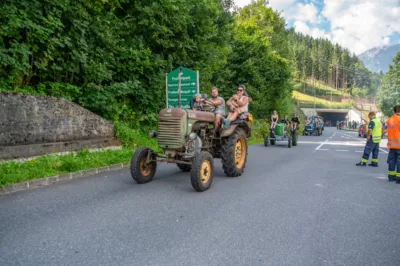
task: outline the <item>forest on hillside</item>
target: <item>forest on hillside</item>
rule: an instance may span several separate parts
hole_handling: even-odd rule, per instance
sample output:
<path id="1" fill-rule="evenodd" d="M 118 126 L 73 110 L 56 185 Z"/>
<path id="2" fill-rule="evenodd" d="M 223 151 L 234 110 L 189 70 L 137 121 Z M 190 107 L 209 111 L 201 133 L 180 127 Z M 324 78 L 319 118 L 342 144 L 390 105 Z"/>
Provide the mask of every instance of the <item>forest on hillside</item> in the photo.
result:
<path id="1" fill-rule="evenodd" d="M 370 96 L 374 97 L 377 93 L 377 89 L 380 85 L 383 73 L 374 73 L 367 69 L 362 61 L 355 54 L 350 52 L 349 50 L 331 42 L 327 39 L 317 39 L 298 33 L 293 32 L 290 37 L 290 42 L 293 53 L 293 60 L 296 71 L 295 76 L 297 80 L 314 79 L 320 81 L 336 89 L 347 91 L 354 97 L 363 97 Z"/>
<path id="2" fill-rule="evenodd" d="M 396 104 L 400 104 L 400 51 L 393 59 L 393 63 L 389 67 L 389 71 L 385 74 L 383 78 L 382 83 L 379 89 L 379 106 L 383 113 L 387 116 L 391 116 L 393 113 L 393 108 Z"/>
<path id="3" fill-rule="evenodd" d="M 296 33 L 292 29 L 287 29 L 284 17 L 267 6 L 266 0 L 258 0 L 240 9 L 233 9 L 233 0 L 106 0 L 102 1 L 50 0 L 3 0 L 0 12 L 0 90 L 48 95 L 67 98 L 112 121 L 131 121 L 154 124 L 159 110 L 165 107 L 165 74 L 181 65 L 200 72 L 200 90 L 209 94 L 211 86 L 218 86 L 221 96 L 228 98 L 234 93 L 237 85 L 244 84 L 253 100 L 248 108 L 257 117 L 267 117 L 274 110 L 287 114 L 292 103 L 292 78 L 303 79 L 313 77 L 338 88 L 361 88 L 367 94 L 373 91 L 375 80 L 371 74 L 355 56 L 339 46 L 331 44 L 328 40 L 316 39 Z M 341 66 L 335 69 L 332 65 Z"/>

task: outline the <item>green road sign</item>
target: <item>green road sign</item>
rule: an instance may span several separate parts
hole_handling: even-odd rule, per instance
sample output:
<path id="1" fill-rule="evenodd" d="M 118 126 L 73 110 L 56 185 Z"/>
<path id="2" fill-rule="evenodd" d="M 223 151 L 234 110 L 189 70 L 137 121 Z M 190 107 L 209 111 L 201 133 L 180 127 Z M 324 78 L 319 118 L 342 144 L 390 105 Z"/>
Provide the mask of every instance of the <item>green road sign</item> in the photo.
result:
<path id="1" fill-rule="evenodd" d="M 189 69 L 183 67 L 179 67 L 166 75 L 166 102 L 167 108 L 178 107 L 178 89 L 180 86 L 181 93 L 180 104 L 180 108 L 186 109 L 190 109 L 190 101 L 199 91 L 199 78 L 198 71 L 196 72 Z M 179 73 L 180 75 L 180 83 L 179 80 Z"/>

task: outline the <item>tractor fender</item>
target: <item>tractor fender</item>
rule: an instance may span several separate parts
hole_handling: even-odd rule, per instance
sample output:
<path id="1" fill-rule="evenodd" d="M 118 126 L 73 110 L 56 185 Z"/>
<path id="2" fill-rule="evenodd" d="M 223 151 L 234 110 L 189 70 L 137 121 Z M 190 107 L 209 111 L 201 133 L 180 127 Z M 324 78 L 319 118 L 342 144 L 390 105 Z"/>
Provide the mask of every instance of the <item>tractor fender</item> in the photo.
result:
<path id="1" fill-rule="evenodd" d="M 236 128 L 238 125 L 236 124 L 234 125 L 229 125 L 231 126 L 227 129 L 222 131 L 221 136 L 222 137 L 226 137 L 233 133 Z"/>

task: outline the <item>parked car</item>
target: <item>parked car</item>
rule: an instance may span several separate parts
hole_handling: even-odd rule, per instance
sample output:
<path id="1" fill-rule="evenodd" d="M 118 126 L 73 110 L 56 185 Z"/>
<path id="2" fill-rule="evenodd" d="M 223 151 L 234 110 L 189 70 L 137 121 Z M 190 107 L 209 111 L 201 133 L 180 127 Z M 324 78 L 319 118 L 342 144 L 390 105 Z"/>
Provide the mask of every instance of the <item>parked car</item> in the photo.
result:
<path id="1" fill-rule="evenodd" d="M 358 135 L 359 137 L 364 136 L 362 137 L 367 138 L 367 131 L 366 127 L 367 128 L 365 124 L 363 124 L 359 126 L 358 131 Z"/>
<path id="2" fill-rule="evenodd" d="M 358 135 L 359 137 L 364 136 L 362 137 L 367 138 L 368 132 L 366 125 L 367 124 L 362 124 L 364 125 L 360 125 L 358 131 Z M 386 130 L 384 126 L 382 126 L 382 137 L 383 139 L 386 133 Z"/>

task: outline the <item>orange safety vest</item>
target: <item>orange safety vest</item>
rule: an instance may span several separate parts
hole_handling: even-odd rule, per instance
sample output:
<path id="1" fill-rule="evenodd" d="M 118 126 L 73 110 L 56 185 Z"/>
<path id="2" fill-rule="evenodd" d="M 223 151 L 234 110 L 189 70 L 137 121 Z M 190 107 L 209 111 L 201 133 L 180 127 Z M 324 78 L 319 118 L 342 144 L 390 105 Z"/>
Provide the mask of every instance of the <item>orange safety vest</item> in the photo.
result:
<path id="1" fill-rule="evenodd" d="M 387 147 L 390 149 L 400 149 L 400 115 L 395 114 L 388 119 L 387 119 L 386 123 L 387 127 L 388 141 Z"/>

